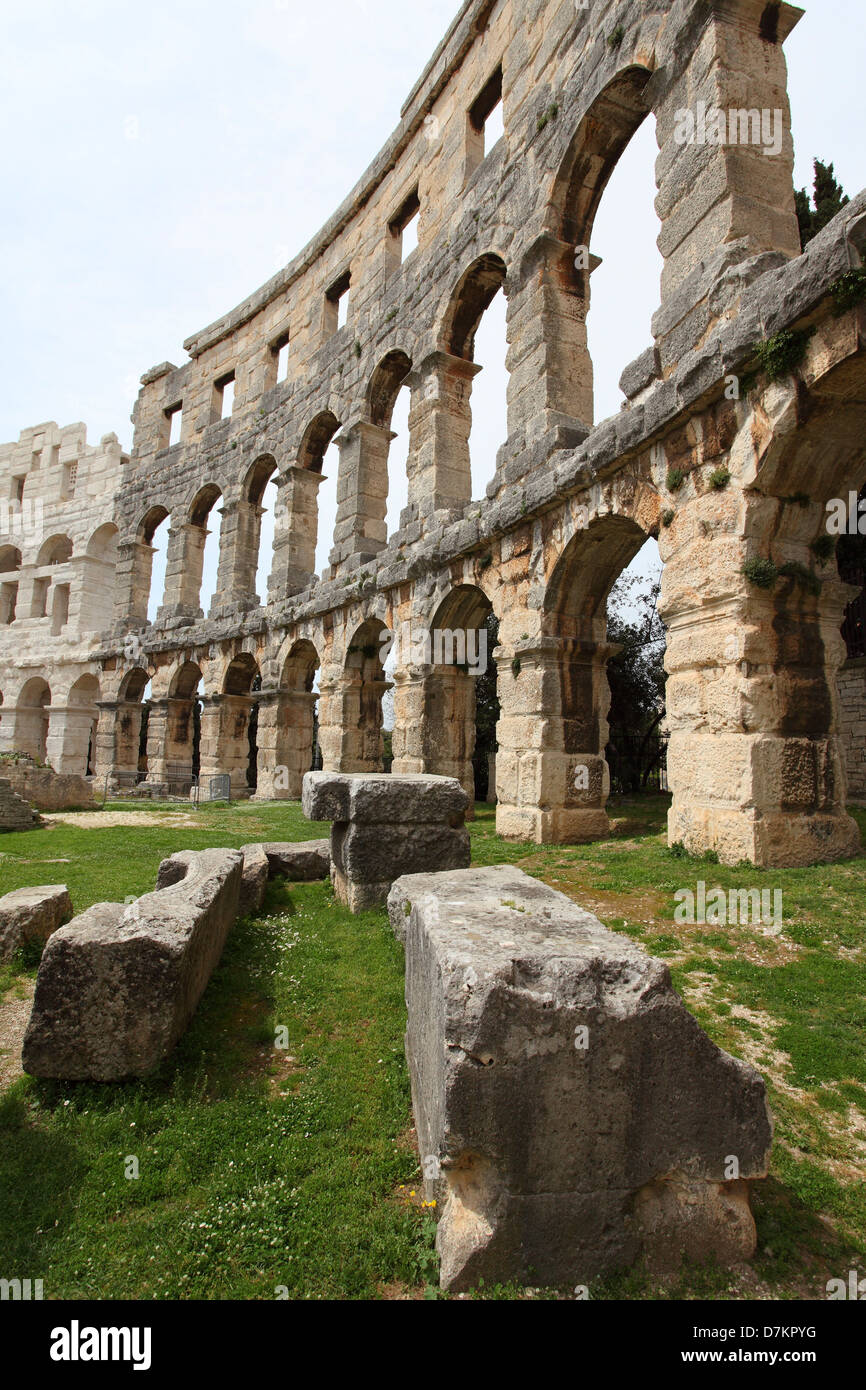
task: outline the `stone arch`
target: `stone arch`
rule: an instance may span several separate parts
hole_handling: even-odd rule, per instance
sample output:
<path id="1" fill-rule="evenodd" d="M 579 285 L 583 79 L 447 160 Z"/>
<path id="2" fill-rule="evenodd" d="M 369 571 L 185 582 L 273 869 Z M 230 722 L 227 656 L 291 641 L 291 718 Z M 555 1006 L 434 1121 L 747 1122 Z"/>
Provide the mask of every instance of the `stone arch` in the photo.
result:
<path id="1" fill-rule="evenodd" d="M 291 644 L 280 669 L 278 687 L 263 691 L 260 701 L 257 733 L 260 752 L 257 798 L 300 800 L 304 775 L 314 766 L 317 743 L 316 732 L 316 707 L 319 696 L 314 687 L 321 661 L 315 645 L 308 638 L 299 638 Z"/>
<path id="2" fill-rule="evenodd" d="M 35 676 L 28 679 L 23 685 L 16 701 L 13 745 L 15 749 L 35 757 L 42 763 L 47 761 L 48 743 L 51 716 L 50 711 L 52 697 L 50 687 L 44 678 Z"/>
<path id="3" fill-rule="evenodd" d="M 168 785 L 175 794 L 186 795 L 199 775 L 201 762 L 202 706 L 198 691 L 203 678 L 200 666 L 190 658 L 179 662 L 170 676 L 165 697 L 151 700 L 147 721 L 146 762 L 148 782 Z"/>
<path id="4" fill-rule="evenodd" d="M 440 336 L 442 349 L 452 355 L 470 362 L 474 361 L 475 336 L 482 317 L 497 293 L 506 286 L 507 268 L 502 256 L 489 251 L 475 260 L 462 274 L 450 297 Z"/>
<path id="5" fill-rule="evenodd" d="M 297 462 L 298 467 L 317 473 L 321 473 L 325 454 L 332 440 L 340 427 L 340 423 L 330 410 L 325 410 L 316 415 L 304 431 L 298 453 Z"/>
<path id="6" fill-rule="evenodd" d="M 179 553 L 176 566 L 180 571 L 171 577 L 176 593 L 177 613 L 189 616 L 204 616 L 208 598 L 212 598 L 218 582 L 215 578 L 209 596 L 205 587 L 206 564 L 214 559 L 208 547 L 208 541 L 212 533 L 208 525 L 223 496 L 223 490 L 217 482 L 211 481 L 197 489 L 189 507 L 185 524 L 174 547 Z M 221 558 L 222 520 L 220 515 L 217 546 L 217 575 Z"/>
<path id="7" fill-rule="evenodd" d="M 96 736 L 99 712 L 97 703 L 100 695 L 100 685 L 98 677 L 94 673 L 85 672 L 76 679 L 69 691 L 60 731 L 61 747 L 58 771 L 88 776 L 93 775 L 95 768 Z"/>
<path id="8" fill-rule="evenodd" d="M 118 538 L 119 534 L 118 527 L 112 522 L 106 522 L 97 528 L 92 534 L 86 544 L 85 553 L 88 558 L 112 564 L 116 564 Z"/>
<path id="9" fill-rule="evenodd" d="M 262 681 L 259 663 L 251 653 L 242 651 L 235 654 L 227 664 L 220 685 L 219 693 L 204 696 L 202 700 L 201 731 L 201 780 L 205 781 L 219 774 L 229 774 L 231 781 L 232 798 L 246 798 L 256 789 L 259 775 L 259 752 L 257 739 L 258 709 Z"/>
<path id="10" fill-rule="evenodd" d="M 412 361 L 404 351 L 397 349 L 388 352 L 373 372 L 367 390 L 367 401 L 370 423 L 389 431 L 394 407 L 400 390 L 412 368 Z"/>
<path id="11" fill-rule="evenodd" d="M 320 411 L 310 422 L 303 433 L 297 456 L 297 470 L 292 479 L 290 518 L 291 539 L 289 544 L 295 551 L 296 569 L 306 574 L 307 580 L 325 569 L 326 539 L 336 544 L 336 532 L 327 539 L 321 527 L 319 485 L 328 482 L 321 512 L 326 513 L 332 510 L 340 517 L 337 479 L 343 466 L 342 461 L 332 478 L 326 479 L 323 470 L 325 456 L 340 427 L 340 422 L 330 410 Z"/>
<path id="12" fill-rule="evenodd" d="M 390 686 L 385 674 L 384 663 L 390 643 L 390 635 L 384 621 L 371 616 L 356 627 L 346 647 L 344 666 L 335 690 L 322 684 L 320 740 L 326 768 L 348 772 L 376 773 L 384 770 L 384 731 L 383 698 Z"/>
<path id="13" fill-rule="evenodd" d="M 450 591 L 437 606 L 430 626 L 429 649 L 430 670 L 425 682 L 423 753 L 425 770 L 431 773 L 453 777 L 460 781 L 469 796 L 468 816 L 472 816 L 476 795 L 473 759 L 476 736 L 476 679 L 493 659 L 493 653 L 487 651 L 487 619 L 494 612 L 492 602 L 480 587 L 462 583 Z"/>
<path id="14" fill-rule="evenodd" d="M 39 550 L 36 563 L 38 567 L 52 566 L 63 564 L 71 559 L 73 552 L 73 543 L 70 537 L 64 534 L 58 534 L 48 538 L 43 544 Z"/>
<path id="15" fill-rule="evenodd" d="M 0 574 L 10 573 L 20 569 L 22 562 L 22 556 L 20 550 L 10 545 L 0 546 Z"/>
<path id="16" fill-rule="evenodd" d="M 249 536 L 248 543 L 253 565 L 252 585 L 256 595 L 267 600 L 269 574 L 274 552 L 276 517 L 279 500 L 278 464 L 273 455 L 268 453 L 257 458 L 248 470 L 244 478 L 242 489 L 243 504 L 249 509 Z"/>
<path id="17" fill-rule="evenodd" d="M 139 521 L 131 548 L 132 552 L 131 574 L 129 579 L 128 612 L 125 616 L 147 621 L 151 603 L 154 574 L 154 538 L 157 531 L 168 519 L 169 511 L 164 505 L 157 504 L 150 507 Z M 160 564 L 159 569 L 165 575 L 167 568 L 167 553 L 165 565 Z"/>

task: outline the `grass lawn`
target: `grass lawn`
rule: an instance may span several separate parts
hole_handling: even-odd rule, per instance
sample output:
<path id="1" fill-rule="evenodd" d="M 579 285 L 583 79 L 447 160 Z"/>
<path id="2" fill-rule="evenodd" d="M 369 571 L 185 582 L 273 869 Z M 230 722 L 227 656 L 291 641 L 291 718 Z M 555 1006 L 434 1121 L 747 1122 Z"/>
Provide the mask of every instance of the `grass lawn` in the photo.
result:
<path id="1" fill-rule="evenodd" d="M 17 1081 L 0 1095 L 0 1274 L 44 1279 L 45 1298 L 244 1298 L 423 1297 L 436 1281 L 433 1214 L 421 1207 L 403 1045 L 402 953 L 382 911 L 354 917 L 335 903 L 328 884 L 290 885 L 272 882 L 262 915 L 238 923 L 187 1035 L 167 1063 L 148 1081 L 106 1086 Z M 753 1190 L 760 1249 L 752 1263 L 732 1270 L 694 1266 L 664 1284 L 638 1270 L 592 1285 L 593 1298 L 824 1298 L 826 1281 L 866 1265 L 866 972 L 866 858 L 814 869 L 760 871 L 675 856 L 664 843 L 665 796 L 611 805 L 612 835 L 605 842 L 569 847 L 514 846 L 497 839 L 492 809 L 481 807 L 471 827 L 474 863 L 513 862 L 589 907 L 607 924 L 669 961 L 676 986 L 709 1034 L 726 1049 L 753 1062 L 767 1079 L 776 1128 L 771 1177 Z M 151 890 L 160 860 L 174 851 L 265 840 L 317 839 L 327 828 L 306 822 L 297 804 L 238 804 L 180 812 L 190 824 L 164 824 L 169 807 L 135 805 L 153 824 L 87 829 L 63 822 L 0 839 L 0 891 L 43 882 L 67 882 L 76 910 Z M 700 880 L 712 886 L 782 888 L 784 925 L 779 935 L 755 926 L 676 925 L 674 893 Z M 0 971 L 0 997 L 15 998 L 31 988 L 37 962 L 20 957 Z M 484 1289 L 482 1297 L 515 1297 L 519 1289 Z"/>

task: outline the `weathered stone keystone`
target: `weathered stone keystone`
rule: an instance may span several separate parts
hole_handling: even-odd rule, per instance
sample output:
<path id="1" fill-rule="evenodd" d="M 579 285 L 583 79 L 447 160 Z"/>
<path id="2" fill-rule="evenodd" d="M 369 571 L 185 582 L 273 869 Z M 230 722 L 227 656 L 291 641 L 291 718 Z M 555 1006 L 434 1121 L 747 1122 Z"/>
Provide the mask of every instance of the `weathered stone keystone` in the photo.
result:
<path id="1" fill-rule="evenodd" d="M 72 917 L 72 905 L 66 885 L 46 885 L 17 889 L 0 898 L 0 960 L 9 960 L 19 947 L 30 941 L 47 941 L 51 934 Z"/>
<path id="2" fill-rule="evenodd" d="M 237 918 L 244 857 L 235 850 L 214 849 L 177 854 L 161 866 L 160 881 L 166 885 L 126 906 L 115 903 L 96 904 L 50 937 L 39 968 L 33 1009 L 24 1040 L 22 1064 L 30 1075 L 66 1079 L 117 1080 L 149 1073 L 170 1053 L 189 1023 L 213 971 L 219 961 L 229 929 Z"/>
<path id="3" fill-rule="evenodd" d="M 311 772 L 304 775 L 302 809 L 311 820 L 331 820 L 331 875 L 337 897 L 355 913 L 385 903 L 393 881 L 403 874 L 464 868 L 470 864 L 470 844 L 464 821 L 469 798 L 457 779 L 435 776 Z"/>
<path id="4" fill-rule="evenodd" d="M 708 1038 L 672 988 L 668 968 L 559 893 L 510 866 L 401 877 L 389 893 L 389 918 L 406 945 L 407 1054 L 426 1195 L 438 1200 L 442 1287 L 456 1289 L 513 1279 L 571 1286 L 645 1258 L 653 1269 L 673 1268 L 685 1257 L 728 1262 L 750 1257 L 757 1241 L 749 1204 L 749 1181 L 766 1175 L 773 1128 L 762 1078 L 751 1066 L 726 1054 Z"/>

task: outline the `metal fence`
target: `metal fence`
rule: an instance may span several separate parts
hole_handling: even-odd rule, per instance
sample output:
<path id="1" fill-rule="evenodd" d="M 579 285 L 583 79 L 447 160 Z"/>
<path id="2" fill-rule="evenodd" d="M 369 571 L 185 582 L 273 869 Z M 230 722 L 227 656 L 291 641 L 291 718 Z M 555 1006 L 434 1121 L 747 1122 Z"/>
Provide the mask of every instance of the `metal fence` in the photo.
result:
<path id="1" fill-rule="evenodd" d="M 607 746 L 605 756 L 610 769 L 612 793 L 622 794 L 668 790 L 667 771 L 667 752 L 669 737 L 655 732 L 646 736 L 634 735 L 621 735 Z"/>

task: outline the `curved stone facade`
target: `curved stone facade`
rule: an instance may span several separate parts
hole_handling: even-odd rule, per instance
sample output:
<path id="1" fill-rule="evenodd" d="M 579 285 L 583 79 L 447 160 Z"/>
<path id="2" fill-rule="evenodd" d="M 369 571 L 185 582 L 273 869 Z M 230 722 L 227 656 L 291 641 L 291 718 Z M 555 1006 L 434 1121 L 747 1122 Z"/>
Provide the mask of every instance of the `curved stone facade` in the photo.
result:
<path id="1" fill-rule="evenodd" d="M 130 775 L 137 767 L 142 693 L 151 678 L 147 779 L 161 784 L 169 769 L 231 774 L 236 792 L 295 798 L 310 762 L 317 667 L 319 742 L 327 771 L 377 771 L 382 763 L 382 692 L 394 686 L 393 771 L 450 775 L 471 786 L 474 696 L 464 644 L 493 610 L 499 621 L 498 831 L 544 843 L 590 838 L 607 829 L 606 595 L 647 536 L 657 535 L 664 566 L 671 838 L 730 862 L 805 863 L 853 853 L 857 829 L 846 813 L 836 677 L 844 652 L 838 628 L 850 591 L 809 547 L 824 530 L 825 501 L 861 484 L 866 398 L 862 305 L 839 312 L 833 286 L 860 262 L 866 235 L 866 196 L 860 194 L 801 255 L 792 184 L 793 159 L 783 42 L 801 11 L 764 0 L 641 0 L 627 7 L 570 0 L 468 0 L 405 104 L 396 133 L 330 222 L 293 262 L 224 318 L 186 340 L 189 362 L 146 372 L 134 413 L 134 445 L 113 500 L 118 536 L 114 621 L 101 643 L 97 772 Z M 652 346 L 623 373 L 624 409 L 596 426 L 585 322 L 590 299 L 592 224 L 608 178 L 635 129 L 653 113 L 663 278 Z M 471 499 L 469 460 L 474 337 L 482 315 L 501 287 L 508 301 L 508 430 L 486 498 Z M 391 413 L 401 386 L 411 388 L 408 503 L 394 536 L 385 533 Z M 334 438 L 339 445 L 338 512 L 329 569 L 313 575 L 323 454 Z M 761 371 L 754 344 L 804 326 L 811 331 L 799 360 L 775 381 Z M 267 595 L 254 592 L 263 493 L 271 477 L 278 481 L 274 550 Z M 217 590 L 208 615 L 199 608 L 204 540 L 215 507 L 223 513 Z M 154 530 L 170 517 L 165 599 L 154 624 L 146 623 Z M 686 134 L 713 107 L 745 117 L 740 139 L 717 143 Z M 486 151 L 483 123 L 502 93 L 505 136 Z M 401 263 L 401 227 L 418 211 L 418 248 Z M 752 582 L 757 559 L 776 566 L 770 588 Z M 250 717 L 255 707 L 256 775 L 250 776 Z M 465 642 L 437 647 L 422 638 L 439 632 Z M 200 742 L 191 710 L 203 681 Z M 277 381 L 279 355 L 288 342 L 288 377 Z M 233 413 L 220 419 L 230 381 Z"/>

